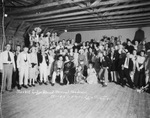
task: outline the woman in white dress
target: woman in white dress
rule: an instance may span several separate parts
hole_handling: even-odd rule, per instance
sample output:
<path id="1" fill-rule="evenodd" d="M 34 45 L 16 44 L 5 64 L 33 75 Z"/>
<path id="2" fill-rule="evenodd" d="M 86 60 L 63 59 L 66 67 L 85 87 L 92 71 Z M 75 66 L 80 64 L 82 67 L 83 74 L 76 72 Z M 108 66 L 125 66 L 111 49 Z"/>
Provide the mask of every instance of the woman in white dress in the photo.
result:
<path id="1" fill-rule="evenodd" d="M 93 68 L 93 64 L 91 63 L 89 63 L 89 68 L 87 70 L 88 75 L 87 78 L 87 83 L 92 84 L 97 84 L 98 82 L 98 81 L 95 69 Z"/>
<path id="2" fill-rule="evenodd" d="M 78 59 L 79 53 L 78 55 L 78 50 L 79 49 L 75 48 L 74 53 L 74 63 L 76 68 L 78 65 Z"/>
<path id="3" fill-rule="evenodd" d="M 29 36 L 30 46 L 34 46 L 33 45 L 35 41 L 35 34 L 36 34 L 34 30 L 33 30 L 31 34 L 29 34 Z"/>
<path id="4" fill-rule="evenodd" d="M 30 86 L 35 86 L 36 77 L 38 76 L 36 76 L 37 72 L 38 63 L 37 59 L 36 48 L 34 47 L 31 48 L 31 53 L 29 54 L 31 66 L 29 69 L 29 86 L 32 87 Z"/>

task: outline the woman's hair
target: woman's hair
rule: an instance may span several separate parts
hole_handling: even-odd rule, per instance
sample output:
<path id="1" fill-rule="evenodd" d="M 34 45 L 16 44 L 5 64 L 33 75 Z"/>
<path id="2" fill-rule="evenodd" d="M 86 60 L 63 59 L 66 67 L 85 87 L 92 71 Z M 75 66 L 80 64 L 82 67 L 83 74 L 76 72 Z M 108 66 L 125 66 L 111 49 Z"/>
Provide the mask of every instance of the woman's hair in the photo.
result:
<path id="1" fill-rule="evenodd" d="M 141 50 L 140 53 L 140 55 L 142 51 L 145 55 L 145 51 L 143 50 Z"/>
<path id="2" fill-rule="evenodd" d="M 91 66 L 94 67 L 94 63 L 93 62 L 89 62 L 89 65 L 93 65 Z"/>

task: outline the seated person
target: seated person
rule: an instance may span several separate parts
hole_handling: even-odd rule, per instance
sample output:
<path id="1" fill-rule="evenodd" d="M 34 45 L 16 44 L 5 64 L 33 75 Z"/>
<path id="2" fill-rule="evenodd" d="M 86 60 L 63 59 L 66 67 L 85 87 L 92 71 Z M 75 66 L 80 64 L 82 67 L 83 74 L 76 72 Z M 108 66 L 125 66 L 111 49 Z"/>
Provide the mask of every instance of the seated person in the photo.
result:
<path id="1" fill-rule="evenodd" d="M 64 66 L 63 57 L 62 55 L 59 55 L 58 60 L 54 62 L 54 70 L 52 75 L 52 79 L 51 83 L 52 81 L 52 86 L 54 86 L 56 79 L 57 76 L 60 76 L 60 84 L 63 85 L 63 70 Z"/>
<path id="2" fill-rule="evenodd" d="M 93 63 L 90 62 L 89 64 L 89 68 L 87 70 L 88 75 L 87 78 L 87 83 L 92 84 L 97 84 L 98 82 L 97 75 L 95 69 L 93 67 Z"/>
<path id="3" fill-rule="evenodd" d="M 83 75 L 82 72 L 82 68 L 83 67 L 79 66 L 76 68 L 75 79 L 75 83 L 78 84 L 82 84 L 86 83 L 86 79 Z"/>

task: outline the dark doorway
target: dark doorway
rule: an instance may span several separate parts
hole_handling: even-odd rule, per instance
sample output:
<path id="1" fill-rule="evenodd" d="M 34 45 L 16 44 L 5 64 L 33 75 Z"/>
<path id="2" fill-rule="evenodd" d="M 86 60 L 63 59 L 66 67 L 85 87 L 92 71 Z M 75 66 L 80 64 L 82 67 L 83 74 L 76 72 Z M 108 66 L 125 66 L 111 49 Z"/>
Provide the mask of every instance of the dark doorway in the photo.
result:
<path id="1" fill-rule="evenodd" d="M 76 33 L 75 42 L 77 43 L 81 43 L 82 37 L 81 39 L 81 34 L 79 32 L 77 35 Z"/>
<path id="2" fill-rule="evenodd" d="M 135 36 L 133 42 L 136 41 L 140 42 L 139 43 L 144 40 L 145 36 L 145 35 L 144 31 L 140 28 L 135 32 Z"/>

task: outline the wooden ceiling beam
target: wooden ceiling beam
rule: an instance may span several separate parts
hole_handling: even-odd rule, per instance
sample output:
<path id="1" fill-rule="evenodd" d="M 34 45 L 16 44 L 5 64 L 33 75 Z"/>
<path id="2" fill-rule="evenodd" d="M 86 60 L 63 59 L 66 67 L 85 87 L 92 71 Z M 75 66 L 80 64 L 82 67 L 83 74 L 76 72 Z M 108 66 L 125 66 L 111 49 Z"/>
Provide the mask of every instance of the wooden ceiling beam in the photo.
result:
<path id="1" fill-rule="evenodd" d="M 61 4 L 61 5 L 66 4 L 72 3 L 86 1 L 84 0 L 62 0 L 64 1 L 57 2 L 53 2 L 51 3 L 50 1 L 50 3 L 38 5 L 33 7 L 26 8 L 20 9 L 22 10 L 18 9 L 10 12 L 7 14 L 11 14 L 22 13 L 28 11 L 29 11 L 33 10 L 31 11 L 37 10 L 43 8 L 45 8 L 57 6 Z"/>
<path id="2" fill-rule="evenodd" d="M 79 12 L 70 13 L 64 14 L 56 15 L 44 17 L 35 18 L 23 19 L 26 21 L 33 21 L 33 22 L 41 20 L 45 20 L 57 18 L 70 17 L 76 16 L 75 17 L 78 15 L 92 14 L 90 13 L 92 12 L 87 13 L 87 11 L 81 11 Z M 140 3 L 128 5 L 124 6 L 125 5 L 120 6 L 105 8 L 96 10 L 96 12 L 104 12 L 108 11 L 115 10 L 123 8 L 127 8 L 138 7 L 146 5 L 150 5 L 150 1 L 145 3 Z"/>
<path id="3" fill-rule="evenodd" d="M 6 24 L 5 29 L 6 33 L 8 30 L 9 26 L 13 23 L 14 19 L 10 19 L 10 21 Z"/>
<path id="4" fill-rule="evenodd" d="M 135 14 L 136 13 L 141 12 L 145 12 L 150 10 L 150 8 L 143 8 L 145 9 L 132 10 L 126 11 L 130 14 L 128 15 L 124 16 L 125 15 L 121 16 L 120 15 L 126 12 L 124 11 L 119 11 L 110 13 L 106 15 L 105 13 L 104 16 L 105 18 L 106 16 L 108 20 L 112 19 L 116 19 L 129 18 L 141 17 L 148 16 L 150 15 L 150 13 Z M 54 24 L 56 22 L 61 22 L 59 23 L 64 22 L 70 23 L 68 22 L 70 21 L 71 23 L 71 19 L 72 20 L 76 21 L 74 20 L 90 19 L 92 18 L 95 19 L 93 16 L 89 15 L 84 15 L 86 16 L 79 16 L 75 17 L 71 18 L 73 17 L 68 18 L 58 19 L 51 19 L 43 21 L 34 22 L 34 24 L 50 23 Z M 130 13 L 135 13 L 133 14 Z M 113 16 L 114 15 L 116 16 Z"/>
<path id="5" fill-rule="evenodd" d="M 35 14 L 25 15 L 22 14 L 22 16 L 14 16 L 17 18 L 28 18 L 41 16 L 40 17 L 47 15 L 52 15 L 53 14 L 60 13 L 69 11 L 78 10 L 82 10 L 83 8 L 80 8 L 79 6 L 75 6 L 75 7 L 60 9 L 62 10 L 57 10 L 49 12 L 50 11 L 39 14 Z M 117 0 L 113 0 L 105 2 L 100 2 L 102 0 L 97 0 L 97 1 L 94 5 L 94 2 L 90 7 L 97 7 L 98 6 L 108 5 L 112 4 L 121 3 L 131 2 L 131 0 Z M 71 5 L 73 3 L 79 3 L 76 1 L 72 2 L 71 1 Z M 22 11 L 18 12 L 16 12 L 12 15 L 14 15 L 21 12 Z M 30 9 L 24 11 L 24 12 L 32 10 L 32 8 Z M 86 8 L 83 9 L 85 9 L 89 8 L 89 7 L 88 5 Z M 138 0 L 132 0 L 133 1 L 140 1 Z M 45 8 L 43 5 L 41 8 Z M 83 0 L 80 2 L 85 1 L 87 0 Z M 14 12 L 10 13 L 12 12 L 9 13 L 11 14 Z M 101 4 L 99 5 L 98 3 L 99 3 Z M 35 10 L 34 7 L 33 10 Z"/>
<path id="6" fill-rule="evenodd" d="M 25 32 L 24 35 L 28 34 L 31 29 L 33 28 L 33 24 L 32 24 L 28 27 L 27 27 Z"/>
<path id="7" fill-rule="evenodd" d="M 91 29 L 92 31 L 93 29 L 98 30 L 100 27 L 103 31 L 105 28 L 110 29 L 114 29 L 112 27 L 101 25 L 94 25 L 96 26 L 91 26 L 77 27 L 72 27 L 67 30 L 69 31 L 73 30 L 80 31 L 82 28 L 83 31 Z M 134 28 L 132 27 L 137 27 L 138 29 L 139 26 L 143 27 L 150 26 L 150 22 L 148 23 L 138 23 L 134 24 L 132 23 L 128 24 L 130 23 L 124 24 L 116 24 L 117 28 L 117 29 L 121 27 L 128 28 L 129 27 Z M 63 29 L 60 28 L 56 30 L 65 30 L 62 28 Z"/>
<path id="8" fill-rule="evenodd" d="M 15 31 L 14 36 L 16 36 L 18 32 L 22 27 L 24 25 L 25 21 L 21 21 L 23 22 L 17 27 Z"/>
<path id="9" fill-rule="evenodd" d="M 90 12 L 92 16 L 93 14 L 94 18 L 95 16 L 97 20 L 98 18 L 99 22 L 103 23 L 112 27 L 115 27 L 110 24 L 111 23 L 106 22 L 107 18 L 106 20 L 103 16 L 101 18 L 97 12 L 95 12 L 95 9 L 91 7 L 89 8 L 91 9 L 86 9 L 86 10 L 89 14 Z M 79 7 L 83 8 L 87 7 L 83 4 L 81 3 L 76 3 Z"/>
<path id="10" fill-rule="evenodd" d="M 143 19 L 141 20 L 133 20 L 135 21 L 131 20 L 125 21 L 126 20 L 116 21 L 114 20 L 107 22 L 112 24 L 125 23 L 131 23 L 144 22 L 149 22 L 150 20 L 148 19 Z M 95 24 L 93 25 L 98 24 L 104 24 L 99 22 L 99 21 L 92 22 L 91 21 L 87 22 L 75 23 L 71 25 L 69 25 L 69 27 L 72 26 L 73 27 L 85 25 L 91 25 Z M 59 24 L 61 25 L 52 25 L 54 26 L 50 25 L 44 26 L 47 27 L 62 27 L 66 26 L 63 24 Z M 150 17 L 149 16 L 149 18 L 150 18 Z"/>
<path id="11" fill-rule="evenodd" d="M 104 24 L 94 23 L 93 24 L 89 24 L 79 25 L 72 25 L 67 28 L 68 29 L 73 28 L 77 28 L 75 27 L 79 28 L 77 27 L 84 27 L 82 28 L 87 27 L 91 27 L 102 26 L 106 27 L 105 26 L 111 27 L 109 26 Z M 146 22 L 139 21 L 133 22 L 122 22 L 120 23 L 116 22 L 111 24 L 113 25 L 117 28 L 116 26 L 118 25 L 122 25 L 135 24 L 140 24 L 145 23 L 149 24 L 150 22 L 150 21 L 147 20 Z M 47 28 L 61 29 L 67 29 L 63 26 L 59 26 L 57 27 L 53 26 L 55 27 L 50 27 L 50 26 Z M 114 27 L 114 29 L 115 29 L 115 28 Z"/>
<path id="12" fill-rule="evenodd" d="M 51 25 L 56 26 L 61 24 L 66 25 L 70 25 L 78 23 L 85 23 L 90 22 L 88 23 L 95 22 L 101 22 L 97 19 L 92 18 L 90 19 L 86 19 L 80 20 L 70 21 L 66 22 L 66 21 L 61 22 L 57 23 L 59 22 L 51 23 L 46 22 L 48 23 L 41 23 L 42 26 L 50 26 Z M 110 20 L 106 22 L 116 22 L 129 21 L 133 21 L 133 18 L 124 18 L 118 19 L 112 18 L 114 19 L 108 19 Z M 150 16 L 145 16 L 147 17 L 134 17 L 134 21 L 141 20 L 150 19 Z"/>
<path id="13" fill-rule="evenodd" d="M 69 32 L 73 32 L 86 31 L 100 30 L 109 30 L 113 28 L 101 27 L 95 27 L 97 28 L 93 28 L 79 29 L 71 29 L 67 31 Z M 124 26 L 120 26 L 116 29 L 114 30 L 121 29 L 132 28 L 145 27 L 149 27 L 149 25 L 145 24 L 140 25 L 136 26 L 138 25 L 129 25 L 126 27 Z M 63 30 L 62 29 L 62 31 L 63 31 Z"/>

